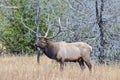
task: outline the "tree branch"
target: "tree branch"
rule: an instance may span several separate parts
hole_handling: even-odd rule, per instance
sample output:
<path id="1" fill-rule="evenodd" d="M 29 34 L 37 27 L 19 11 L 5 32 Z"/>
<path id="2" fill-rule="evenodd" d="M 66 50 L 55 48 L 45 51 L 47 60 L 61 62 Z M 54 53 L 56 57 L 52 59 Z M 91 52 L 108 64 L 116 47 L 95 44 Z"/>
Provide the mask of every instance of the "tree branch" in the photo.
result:
<path id="1" fill-rule="evenodd" d="M 5 8 L 9 9 L 14 8 L 14 9 L 16 8 L 20 8 L 22 7 L 12 6 L 6 6 L 2 4 L 0 4 L 0 8 Z"/>
<path id="2" fill-rule="evenodd" d="M 22 12 L 21 21 L 22 25 L 26 28 L 32 32 L 36 34 L 36 32 L 27 26 L 26 25 L 23 20 L 22 15 L 23 17 L 23 13 Z"/>

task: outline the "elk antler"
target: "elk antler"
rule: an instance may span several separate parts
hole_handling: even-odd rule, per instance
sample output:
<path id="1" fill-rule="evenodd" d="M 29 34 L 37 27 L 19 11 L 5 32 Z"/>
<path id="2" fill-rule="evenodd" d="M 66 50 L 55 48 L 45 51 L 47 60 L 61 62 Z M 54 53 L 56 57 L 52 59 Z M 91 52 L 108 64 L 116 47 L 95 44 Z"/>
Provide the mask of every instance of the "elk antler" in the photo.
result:
<path id="1" fill-rule="evenodd" d="M 62 31 L 61 28 L 60 16 L 58 19 L 58 23 L 56 25 L 59 29 L 57 33 L 56 34 L 56 35 L 51 36 L 53 37 L 48 37 L 50 39 L 52 39 L 56 37 L 57 35 L 58 37 L 58 34 Z M 43 36 L 35 35 L 41 38 L 47 38 L 49 32 L 50 31 L 50 27 L 51 25 L 49 21 L 49 14 L 48 17 L 48 26 L 47 30 L 45 34 L 45 36 Z"/>
<path id="2" fill-rule="evenodd" d="M 48 14 L 48 22 L 47 20 L 48 24 L 48 28 L 46 32 L 44 37 L 46 38 L 48 35 L 50 29 L 50 25 L 49 16 Z"/>
<path id="3" fill-rule="evenodd" d="M 50 28 L 50 25 L 49 27 L 50 23 L 48 23 L 48 27 L 46 33 L 43 29 L 42 32 L 43 30 L 45 35 L 44 36 L 38 35 L 35 36 L 42 38 L 46 38 L 49 32 Z M 49 22 L 49 16 L 48 14 L 48 18 L 47 22 Z"/>
<path id="4" fill-rule="evenodd" d="M 56 35 L 54 35 L 48 39 L 52 39 L 56 37 L 57 36 L 58 36 L 59 33 L 62 32 L 62 28 L 60 20 L 60 16 L 58 19 L 58 24 L 56 25 L 59 29 L 57 33 L 56 34 Z"/>

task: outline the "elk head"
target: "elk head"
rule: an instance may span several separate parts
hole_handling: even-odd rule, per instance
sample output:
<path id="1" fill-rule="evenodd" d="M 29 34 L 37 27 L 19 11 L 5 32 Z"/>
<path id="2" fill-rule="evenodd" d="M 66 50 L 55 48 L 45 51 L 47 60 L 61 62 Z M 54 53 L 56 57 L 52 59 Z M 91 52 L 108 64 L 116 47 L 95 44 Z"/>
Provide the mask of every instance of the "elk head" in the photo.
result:
<path id="1" fill-rule="evenodd" d="M 41 41 L 35 43 L 35 47 L 38 47 L 43 50 L 44 53 L 44 50 L 50 40 L 51 39 L 52 39 L 58 36 L 58 34 L 63 30 L 61 30 L 60 17 L 58 20 L 58 23 L 56 23 L 60 25 L 55 25 L 59 28 L 57 33 L 56 34 L 56 35 L 51 36 L 53 37 L 47 37 L 50 29 L 50 25 L 48 25 L 48 28 L 45 34 L 45 36 L 38 36 L 38 35 L 36 36 L 42 39 L 40 39 Z M 39 59 L 40 55 L 39 53 L 37 56 L 38 63 L 39 63 Z"/>
<path id="2" fill-rule="evenodd" d="M 50 39 L 44 38 L 42 41 L 35 43 L 35 46 L 40 48 L 43 49 L 46 47 L 49 40 Z"/>

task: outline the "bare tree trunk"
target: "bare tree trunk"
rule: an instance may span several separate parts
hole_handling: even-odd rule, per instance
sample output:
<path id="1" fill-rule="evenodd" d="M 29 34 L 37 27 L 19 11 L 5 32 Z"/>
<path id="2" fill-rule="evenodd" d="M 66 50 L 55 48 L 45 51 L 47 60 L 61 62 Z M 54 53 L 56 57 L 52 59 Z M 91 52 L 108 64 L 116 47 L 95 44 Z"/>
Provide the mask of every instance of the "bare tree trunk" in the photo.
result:
<path id="1" fill-rule="evenodd" d="M 39 0 L 37 0 L 35 4 L 36 4 L 36 14 L 35 18 L 36 30 L 36 35 L 37 35 L 41 34 L 38 32 L 40 31 L 39 24 L 39 19 L 40 11 L 39 4 Z M 40 48 L 38 46 L 37 49 L 37 54 L 38 52 L 37 57 L 37 62 L 39 63 L 40 52 Z M 40 40 L 38 36 L 36 36 L 36 42 L 40 42 L 38 41 Z"/>
<path id="2" fill-rule="evenodd" d="M 104 1 L 102 0 L 101 1 L 101 5 L 99 10 L 98 8 L 98 4 L 97 0 L 96 1 L 96 15 L 97 23 L 99 27 L 100 33 L 100 45 L 99 49 L 100 53 L 98 57 L 99 59 L 99 60 L 100 63 L 104 63 L 104 57 L 105 59 L 104 50 L 104 44 L 105 46 L 104 42 L 105 44 L 104 37 L 104 31 L 103 26 L 104 28 L 103 23 L 102 14 L 104 5 Z"/>

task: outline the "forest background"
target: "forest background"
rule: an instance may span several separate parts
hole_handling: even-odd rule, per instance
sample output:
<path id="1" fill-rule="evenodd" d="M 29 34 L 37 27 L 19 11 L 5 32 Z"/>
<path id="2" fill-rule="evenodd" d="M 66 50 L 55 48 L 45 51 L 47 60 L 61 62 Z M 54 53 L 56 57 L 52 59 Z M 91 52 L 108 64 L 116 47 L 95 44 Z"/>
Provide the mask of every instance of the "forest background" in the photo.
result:
<path id="1" fill-rule="evenodd" d="M 37 8 L 39 8 L 39 17 L 38 15 L 39 21 L 39 31 L 41 35 L 44 35 L 48 27 L 50 28 L 49 36 L 51 36 L 56 33 L 58 32 L 57 23 L 58 19 L 60 18 L 60 20 L 62 28 L 61 32 L 58 36 L 53 39 L 53 41 L 61 41 L 72 42 L 81 41 L 85 42 L 89 44 L 93 47 L 93 51 L 91 57 L 91 59 L 97 60 L 101 62 L 112 61 L 119 61 L 120 57 L 120 5 L 120 1 L 118 0 L 37 0 L 0 0 L 0 46 L 0 54 L 7 54 L 28 55 L 32 55 L 36 53 L 34 49 L 34 44 L 36 41 L 36 33 L 37 29 L 36 25 Z"/>

